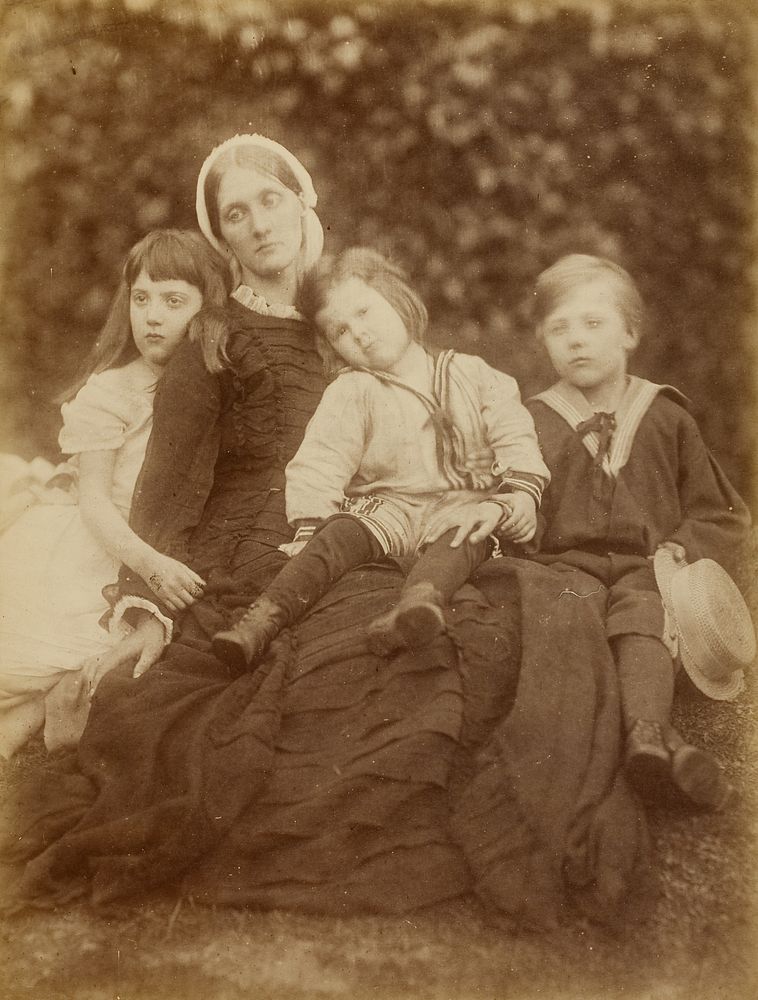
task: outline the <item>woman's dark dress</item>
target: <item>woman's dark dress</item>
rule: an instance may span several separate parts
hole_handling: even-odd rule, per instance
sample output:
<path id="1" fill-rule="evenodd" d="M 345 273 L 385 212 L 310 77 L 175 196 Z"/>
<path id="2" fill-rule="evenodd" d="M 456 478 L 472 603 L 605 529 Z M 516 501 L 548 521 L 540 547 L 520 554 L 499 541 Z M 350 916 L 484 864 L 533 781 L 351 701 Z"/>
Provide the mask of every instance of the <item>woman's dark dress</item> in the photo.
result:
<path id="1" fill-rule="evenodd" d="M 208 594 L 178 621 L 174 640 L 158 663 L 136 681 L 125 668 L 109 673 L 99 686 L 80 747 L 23 788 L 12 819 L 6 858 L 24 864 L 16 887 L 19 904 L 57 902 L 87 894 L 98 903 L 169 884 L 201 901 L 336 913 L 405 911 L 474 890 L 487 905 L 519 922 L 551 923 L 570 897 L 601 918 L 611 913 L 625 891 L 645 835 L 637 805 L 619 777 L 619 715 L 615 673 L 599 625 L 583 602 L 560 598 L 551 571 L 512 559 L 492 560 L 459 594 L 448 614 L 450 633 L 426 651 L 383 659 L 368 653 L 361 629 L 394 601 L 402 576 L 392 565 L 362 567 L 339 582 L 300 624 L 282 634 L 259 669 L 234 680 L 209 652 L 209 638 L 239 614 L 285 561 L 277 546 L 292 537 L 284 515 L 283 467 L 296 450 L 323 386 L 311 330 L 300 322 L 260 316 L 231 301 L 227 314 L 233 321 L 229 372 L 208 376 L 197 345 L 187 344 L 173 357 L 156 394 L 154 428 L 133 508 L 133 525 L 152 545 L 192 565 L 208 582 Z M 139 581 L 125 579 L 124 589 L 139 593 Z M 590 639 L 577 651 L 576 635 L 583 630 Z"/>

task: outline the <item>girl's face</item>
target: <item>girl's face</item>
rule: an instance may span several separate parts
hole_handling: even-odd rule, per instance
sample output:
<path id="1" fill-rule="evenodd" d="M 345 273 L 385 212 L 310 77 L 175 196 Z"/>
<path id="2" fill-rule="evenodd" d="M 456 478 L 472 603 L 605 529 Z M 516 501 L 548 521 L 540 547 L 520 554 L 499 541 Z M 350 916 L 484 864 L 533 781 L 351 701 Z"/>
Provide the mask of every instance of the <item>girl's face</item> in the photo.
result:
<path id="1" fill-rule="evenodd" d="M 357 277 L 349 277 L 329 291 L 326 304 L 316 317 L 316 321 L 331 347 L 352 367 L 363 367 L 393 373 L 413 342 L 399 314 L 380 293 Z"/>
<path id="2" fill-rule="evenodd" d="M 223 173 L 218 192 L 219 223 L 222 237 L 237 259 L 246 277 L 272 278 L 294 268 L 302 243 L 302 219 L 305 209 L 297 195 L 274 178 L 247 167 L 232 165 Z"/>
<path id="3" fill-rule="evenodd" d="M 587 393 L 598 394 L 617 383 L 626 373 L 628 355 L 637 345 L 638 337 L 630 331 L 625 317 L 619 307 L 613 285 L 603 278 L 594 278 L 581 283 L 566 293 L 555 308 L 540 325 L 540 334 L 556 372 L 564 381 Z"/>
<path id="4" fill-rule="evenodd" d="M 199 288 L 181 279 L 153 281 L 143 269 L 132 285 L 130 291 L 130 319 L 133 339 L 142 357 L 157 373 L 162 370 L 185 335 L 189 321 L 201 308 L 203 301 L 202 293 Z"/>

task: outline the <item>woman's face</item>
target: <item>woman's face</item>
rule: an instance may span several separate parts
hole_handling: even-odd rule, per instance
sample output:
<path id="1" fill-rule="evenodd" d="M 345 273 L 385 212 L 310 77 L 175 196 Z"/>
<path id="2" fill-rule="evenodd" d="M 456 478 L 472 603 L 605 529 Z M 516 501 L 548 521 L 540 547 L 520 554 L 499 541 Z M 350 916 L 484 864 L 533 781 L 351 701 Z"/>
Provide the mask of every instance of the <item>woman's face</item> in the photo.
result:
<path id="1" fill-rule="evenodd" d="M 221 235 L 237 259 L 245 276 L 273 278 L 294 267 L 302 244 L 302 218 L 304 211 L 301 201 L 293 192 L 275 179 L 252 168 L 232 165 L 223 173 L 218 192 L 218 204 Z"/>

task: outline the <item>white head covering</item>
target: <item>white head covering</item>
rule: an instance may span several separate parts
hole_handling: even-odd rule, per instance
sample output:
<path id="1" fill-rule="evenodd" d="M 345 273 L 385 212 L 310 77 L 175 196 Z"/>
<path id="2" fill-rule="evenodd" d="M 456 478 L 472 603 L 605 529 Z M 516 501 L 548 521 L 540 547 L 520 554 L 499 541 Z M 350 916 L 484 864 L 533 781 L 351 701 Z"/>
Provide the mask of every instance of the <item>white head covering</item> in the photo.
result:
<path id="1" fill-rule="evenodd" d="M 198 177 L 196 193 L 196 211 L 199 228 L 211 244 L 220 252 L 224 249 L 218 238 L 212 231 L 205 196 L 205 184 L 208 173 L 218 157 L 238 146 L 256 146 L 280 157 L 291 169 L 300 187 L 299 197 L 305 209 L 303 220 L 303 244 L 300 254 L 300 270 L 306 270 L 321 257 L 324 239 L 322 226 L 315 212 L 317 197 L 310 174 L 296 157 L 282 145 L 260 134 L 238 134 L 215 147 L 204 161 Z"/>

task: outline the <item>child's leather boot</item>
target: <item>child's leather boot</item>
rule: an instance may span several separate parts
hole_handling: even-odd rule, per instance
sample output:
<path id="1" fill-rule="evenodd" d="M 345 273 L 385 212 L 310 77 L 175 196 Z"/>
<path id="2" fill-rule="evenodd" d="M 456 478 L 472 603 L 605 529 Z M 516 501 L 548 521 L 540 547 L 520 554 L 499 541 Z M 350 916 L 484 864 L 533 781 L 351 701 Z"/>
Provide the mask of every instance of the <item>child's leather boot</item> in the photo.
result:
<path id="1" fill-rule="evenodd" d="M 376 618 L 367 628 L 367 639 L 370 650 L 380 655 L 385 655 L 399 648 L 419 649 L 428 646 L 441 634 L 445 631 L 445 619 L 442 609 L 443 597 L 432 583 L 422 582 L 403 589 L 397 608 Z"/>
<path id="2" fill-rule="evenodd" d="M 656 802 L 685 802 L 702 810 L 719 811 L 727 807 L 735 798 L 735 790 L 724 774 L 719 764 L 711 754 L 686 742 L 676 730 L 648 720 L 637 720 L 628 735 L 625 756 L 625 772 L 634 788 L 644 800 Z"/>
<path id="3" fill-rule="evenodd" d="M 720 811 L 727 807 L 736 797 L 736 791 L 725 775 L 715 758 L 707 751 L 687 743 L 673 727 L 667 735 L 667 743 L 671 752 L 673 781 L 677 788 L 687 799 L 690 803 L 702 809 L 712 811 Z"/>
<path id="4" fill-rule="evenodd" d="M 217 658 L 226 663 L 237 673 L 242 673 L 266 651 L 272 641 L 287 624 L 286 614 L 282 608 L 264 595 L 257 599 L 249 608 L 238 623 L 230 629 L 216 633 L 212 641 L 212 652 Z"/>
<path id="5" fill-rule="evenodd" d="M 671 767 L 671 754 L 664 738 L 663 726 L 658 722 L 637 718 L 628 734 L 626 740 L 624 770 L 627 777 L 634 788 L 645 801 L 660 801 L 671 797 L 673 790 Z"/>

